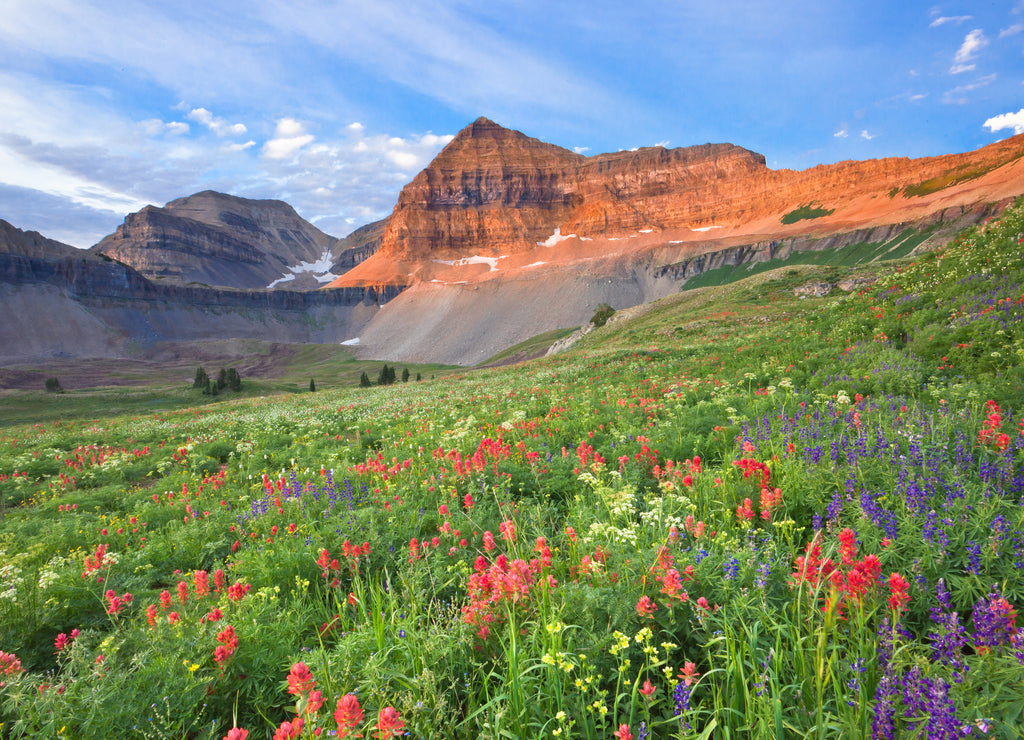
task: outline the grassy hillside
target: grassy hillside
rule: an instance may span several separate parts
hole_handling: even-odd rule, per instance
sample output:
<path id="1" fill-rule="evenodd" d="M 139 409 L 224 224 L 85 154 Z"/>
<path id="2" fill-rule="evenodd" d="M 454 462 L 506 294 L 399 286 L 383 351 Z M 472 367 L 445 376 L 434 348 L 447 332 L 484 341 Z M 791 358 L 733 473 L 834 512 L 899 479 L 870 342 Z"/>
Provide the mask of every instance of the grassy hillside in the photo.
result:
<path id="1" fill-rule="evenodd" d="M 686 291 L 592 332 L 569 353 L 524 364 L 381 388 L 342 388 L 7 427 L 0 434 L 0 731 L 3 737 L 148 737 L 205 738 L 408 736 L 428 738 L 1021 737 L 1023 638 L 1014 613 L 1024 602 L 1024 464 L 1021 408 L 1024 397 L 1024 209 L 1020 206 L 915 262 L 902 262 L 861 292 L 801 300 L 792 291 L 805 276 L 787 268 L 729 285 Z"/>

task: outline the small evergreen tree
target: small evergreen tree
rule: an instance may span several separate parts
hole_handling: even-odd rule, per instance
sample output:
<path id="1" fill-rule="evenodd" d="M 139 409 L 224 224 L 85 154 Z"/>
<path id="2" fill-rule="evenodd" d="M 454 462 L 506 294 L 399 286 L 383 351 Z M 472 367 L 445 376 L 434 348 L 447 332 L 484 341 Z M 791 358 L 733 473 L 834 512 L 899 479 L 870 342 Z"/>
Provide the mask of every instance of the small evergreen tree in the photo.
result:
<path id="1" fill-rule="evenodd" d="M 227 376 L 227 372 L 225 368 L 221 368 L 219 372 L 217 377 L 216 384 L 218 391 L 223 389 L 228 385 Z"/>
<path id="2" fill-rule="evenodd" d="M 377 384 L 380 385 L 390 385 L 395 382 L 397 377 L 395 368 L 384 364 L 379 372 Z"/>
<path id="3" fill-rule="evenodd" d="M 360 380 L 360 387 L 371 387 L 372 384 L 365 370 L 361 375 Z"/>
<path id="4" fill-rule="evenodd" d="M 196 371 L 193 386 L 193 388 L 201 389 L 205 389 L 209 381 L 209 377 L 204 368 L 200 366 Z"/>
<path id="5" fill-rule="evenodd" d="M 421 381 L 421 375 L 418 371 L 416 374 L 415 380 L 417 381 Z"/>
<path id="6" fill-rule="evenodd" d="M 54 393 L 63 393 L 63 390 L 58 378 L 54 377 L 50 377 L 45 380 L 45 388 L 47 392 Z"/>
<path id="7" fill-rule="evenodd" d="M 401 378 L 403 383 L 408 382 L 410 375 L 408 368 L 404 368 L 402 374 Z"/>
<path id="8" fill-rule="evenodd" d="M 315 392 L 316 388 L 315 383 L 313 378 L 311 378 L 309 384 L 309 391 L 311 392 Z"/>
<path id="9" fill-rule="evenodd" d="M 615 311 L 608 303 L 601 303 L 597 308 L 590 322 L 597 328 L 604 326 L 608 320 L 614 315 Z"/>
<path id="10" fill-rule="evenodd" d="M 229 368 L 226 373 L 226 384 L 229 389 L 236 392 L 241 390 L 241 380 L 239 374 L 235 368 Z"/>

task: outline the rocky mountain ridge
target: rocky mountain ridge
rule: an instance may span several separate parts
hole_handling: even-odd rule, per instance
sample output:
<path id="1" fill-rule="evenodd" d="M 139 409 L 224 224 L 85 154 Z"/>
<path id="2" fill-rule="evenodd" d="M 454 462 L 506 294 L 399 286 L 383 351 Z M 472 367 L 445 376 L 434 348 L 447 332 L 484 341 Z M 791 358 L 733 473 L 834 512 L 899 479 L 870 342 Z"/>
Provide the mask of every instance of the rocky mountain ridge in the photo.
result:
<path id="1" fill-rule="evenodd" d="M 822 165 L 802 171 L 768 169 L 764 156 L 731 144 L 711 144 L 673 149 L 654 147 L 586 157 L 506 129 L 482 117 L 459 133 L 435 159 L 404 188 L 386 225 L 379 252 L 330 285 L 346 285 L 445 280 L 438 266 L 478 258 L 509 258 L 500 268 L 508 270 L 521 255 L 531 256 L 522 265 L 557 262 L 552 247 L 572 248 L 575 258 L 601 259 L 623 252 L 621 241 L 643 237 L 627 246 L 676 251 L 680 260 L 695 249 L 710 251 L 776 238 L 840 233 L 891 224 L 925 221 L 946 210 L 1001 200 L 1024 191 L 1024 134 L 971 152 L 919 159 L 893 158 Z"/>
<path id="2" fill-rule="evenodd" d="M 335 266 L 355 265 L 374 251 L 377 224 L 372 224 L 360 231 L 356 238 L 340 239 L 324 233 L 300 217 L 289 204 L 275 200 L 253 200 L 211 191 L 205 191 L 169 202 L 164 207 L 148 206 L 128 216 L 117 230 L 92 247 L 93 251 L 131 266 L 149 279 L 180 284 L 198 283 L 213 286 L 247 289 L 313 290 L 336 278 Z"/>
<path id="3" fill-rule="evenodd" d="M 770 170 L 762 155 L 728 143 L 672 149 L 656 147 L 586 157 L 481 119 L 469 125 L 403 190 L 391 216 L 339 240 L 318 231 L 281 201 L 254 201 L 209 191 L 130 215 L 117 232 L 85 252 L 0 223 L 0 306 L 11 319 L 0 330 L 0 357 L 102 356 L 165 339 L 257 337 L 286 342 L 346 342 L 366 358 L 473 365 L 539 332 L 586 323 L 600 302 L 621 310 L 667 296 L 709 270 L 787 259 L 815 261 L 808 253 L 854 248 L 877 260 L 900 244 L 900 254 L 937 245 L 957 230 L 988 219 L 1024 190 L 1024 134 L 968 153 L 912 160 L 901 158 L 823 165 L 803 171 Z"/>
<path id="4" fill-rule="evenodd" d="M 314 291 L 228 289 L 151 280 L 131 267 L 99 252 L 74 248 L 0 221 L 0 314 L 0 364 L 31 362 L 63 357 L 126 357 L 164 342 L 183 342 L 229 338 L 248 338 L 290 343 L 339 343 L 352 338 L 389 301 L 402 292 L 402 286 L 360 287 Z"/>

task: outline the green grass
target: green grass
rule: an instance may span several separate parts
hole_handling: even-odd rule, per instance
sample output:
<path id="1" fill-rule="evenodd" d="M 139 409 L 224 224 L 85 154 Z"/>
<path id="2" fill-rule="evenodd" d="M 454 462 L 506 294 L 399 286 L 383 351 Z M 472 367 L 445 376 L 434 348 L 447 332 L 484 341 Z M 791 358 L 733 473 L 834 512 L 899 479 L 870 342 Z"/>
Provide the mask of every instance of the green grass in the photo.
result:
<path id="1" fill-rule="evenodd" d="M 719 268 L 707 271 L 688 280 L 684 286 L 684 290 L 713 286 L 722 286 L 750 276 L 777 270 L 784 267 L 803 266 L 842 268 L 852 268 L 870 263 L 903 259 L 934 233 L 934 226 L 920 231 L 909 227 L 890 239 L 880 242 L 859 242 L 839 249 L 797 252 L 786 258 Z M 814 279 L 836 280 L 844 273 L 837 272 L 807 273 L 808 281 Z"/>
<path id="2" fill-rule="evenodd" d="M 508 348 L 479 363 L 482 366 L 486 366 L 502 364 L 510 360 L 510 358 L 533 357 L 545 351 L 557 341 L 573 333 L 578 327 L 551 330 L 534 336 Z"/>
<path id="3" fill-rule="evenodd" d="M 1019 738 L 1024 712 L 1020 697 L 1019 629 L 1012 615 L 1024 607 L 1024 451 L 1020 402 L 1024 395 L 1024 206 L 926 255 L 865 266 L 797 265 L 667 297 L 586 336 L 568 352 L 508 367 L 482 368 L 419 383 L 303 392 L 310 371 L 348 362 L 324 347 L 299 350 L 294 377 L 271 393 L 151 413 L 140 411 L 4 427 L 0 442 L 0 738 L 221 738 L 238 726 L 255 738 L 283 734 L 296 715 L 307 722 L 302 737 L 331 736 L 340 699 L 361 736 L 388 736 L 390 729 L 433 740 L 648 737 L 673 740 L 870 737 L 872 723 L 891 722 L 898 740 L 930 736 L 929 717 L 956 715 L 951 738 L 984 724 L 986 738 Z M 876 283 L 849 294 L 801 302 L 791 289 L 808 275 L 874 275 Z M 188 401 L 179 389 L 168 403 Z"/>
<path id="4" fill-rule="evenodd" d="M 781 217 L 781 222 L 787 225 L 795 223 L 801 220 L 806 220 L 819 218 L 827 216 L 833 213 L 835 209 L 827 209 L 820 206 L 816 206 L 812 203 L 803 205 L 786 214 Z"/>
<path id="5" fill-rule="evenodd" d="M 987 166 L 975 167 L 968 165 L 962 165 L 943 174 L 903 188 L 902 192 L 905 198 L 918 197 L 931 194 L 952 186 L 977 179 L 987 174 L 1005 163 L 1000 162 L 991 164 Z M 894 197 L 892 190 L 889 197 Z"/>

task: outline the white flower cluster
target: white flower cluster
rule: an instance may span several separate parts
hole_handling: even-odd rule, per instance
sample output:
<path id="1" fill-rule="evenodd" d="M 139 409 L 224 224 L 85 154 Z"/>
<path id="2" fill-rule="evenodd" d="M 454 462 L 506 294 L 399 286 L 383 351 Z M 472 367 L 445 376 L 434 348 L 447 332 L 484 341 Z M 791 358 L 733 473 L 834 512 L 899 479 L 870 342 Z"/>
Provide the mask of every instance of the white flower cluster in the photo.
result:
<path id="1" fill-rule="evenodd" d="M 4 599 L 12 601 L 16 601 L 18 587 L 24 582 L 21 569 L 11 563 L 0 568 L 0 599 Z"/>
<path id="2" fill-rule="evenodd" d="M 60 573 L 60 569 L 67 563 L 66 559 L 58 555 L 54 555 L 40 570 L 38 580 L 38 585 L 40 589 L 45 591 L 48 587 L 58 580 Z"/>

